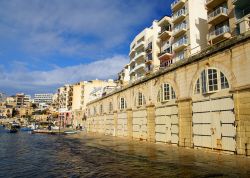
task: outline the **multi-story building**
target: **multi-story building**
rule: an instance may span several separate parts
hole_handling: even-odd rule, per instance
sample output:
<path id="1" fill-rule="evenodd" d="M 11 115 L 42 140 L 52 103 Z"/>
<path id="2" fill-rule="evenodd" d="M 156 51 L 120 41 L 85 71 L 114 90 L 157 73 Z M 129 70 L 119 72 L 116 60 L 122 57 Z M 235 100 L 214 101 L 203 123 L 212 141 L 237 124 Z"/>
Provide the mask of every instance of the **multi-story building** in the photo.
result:
<path id="1" fill-rule="evenodd" d="M 160 62 L 160 67 L 167 67 L 173 63 L 172 57 L 173 59 L 172 46 L 173 39 L 172 34 L 172 21 L 171 17 L 165 16 L 160 20 L 159 20 L 158 24 L 161 29 L 160 33 L 159 31 L 159 37 L 158 35 L 159 40 L 160 52 L 158 55 Z"/>
<path id="2" fill-rule="evenodd" d="M 49 104 L 52 103 L 53 99 L 53 94 L 51 93 L 46 93 L 42 94 L 35 94 L 34 97 L 34 102 L 39 104 L 40 103 L 45 103 Z"/>
<path id="3" fill-rule="evenodd" d="M 6 101 L 6 97 L 7 97 L 5 93 L 1 93 L 0 91 L 0 102 L 5 102 Z"/>
<path id="4" fill-rule="evenodd" d="M 245 32 L 250 30 L 250 1 L 242 0 L 233 0 L 233 3 L 235 7 L 235 11 L 236 25 L 236 30 L 237 34 L 241 34 L 245 33 Z"/>
<path id="5" fill-rule="evenodd" d="M 134 81 L 142 77 L 147 73 L 155 71 L 159 68 L 160 63 L 158 59 L 159 47 L 157 43 L 158 35 L 160 31 L 160 27 L 158 25 L 157 21 L 154 21 L 152 26 L 149 28 L 144 29 L 143 31 L 136 36 L 130 46 L 130 51 L 129 55 L 130 57 L 130 61 L 129 65 L 130 69 L 129 76 L 130 74 L 130 80 Z"/>
<path id="6" fill-rule="evenodd" d="M 24 102 L 25 94 L 23 93 L 17 93 L 15 97 L 16 101 L 16 106 L 19 108 L 24 106 L 25 105 Z"/>
<path id="7" fill-rule="evenodd" d="M 92 100 L 98 98 L 96 97 L 92 98 L 91 93 L 97 88 L 101 88 L 103 89 L 109 87 L 115 87 L 118 85 L 112 80 L 105 81 L 97 80 L 94 80 L 90 81 L 85 81 L 81 82 L 71 85 L 66 85 L 58 89 L 57 96 L 57 101 L 53 103 L 58 103 L 59 119 L 60 125 L 64 127 L 68 125 L 68 126 L 71 125 L 75 127 L 82 124 L 84 120 L 86 104 Z M 101 97 L 103 95 L 101 95 L 97 97 Z M 105 90 L 106 92 L 110 90 Z"/>
<path id="8" fill-rule="evenodd" d="M 208 37 L 208 41 L 210 44 L 214 44 L 225 40 L 230 38 L 236 34 L 235 18 L 234 7 L 232 0 L 206 0 L 206 5 L 208 16 L 208 31 L 209 29 Z"/>
<path id="9" fill-rule="evenodd" d="M 174 39 L 172 46 L 172 48 L 174 55 L 173 62 L 175 62 L 185 58 L 198 52 L 207 46 L 207 11 L 205 7 L 205 0 L 176 0 L 170 5 L 173 13 L 172 18 L 173 29 L 172 27 L 173 34 L 172 35 Z M 220 0 L 213 0 L 218 1 Z"/>
<path id="10" fill-rule="evenodd" d="M 129 74 L 130 70 L 130 66 L 127 64 L 122 70 L 122 71 L 118 73 L 118 85 L 121 86 L 127 85 L 130 79 L 130 75 Z"/>
<path id="11" fill-rule="evenodd" d="M 26 106 L 30 104 L 31 102 L 31 95 L 25 95 L 24 98 L 24 105 L 26 105 Z"/>

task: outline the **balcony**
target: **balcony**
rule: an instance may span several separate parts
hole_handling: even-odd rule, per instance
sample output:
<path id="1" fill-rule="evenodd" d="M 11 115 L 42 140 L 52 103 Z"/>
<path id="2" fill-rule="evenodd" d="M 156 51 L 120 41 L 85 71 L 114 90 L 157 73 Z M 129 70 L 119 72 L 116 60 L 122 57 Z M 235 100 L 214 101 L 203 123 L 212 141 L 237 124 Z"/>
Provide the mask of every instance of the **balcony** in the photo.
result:
<path id="1" fill-rule="evenodd" d="M 145 68 L 145 64 L 143 63 L 138 65 L 136 65 L 130 72 L 130 76 L 132 73 L 136 73 L 134 72 L 141 68 Z"/>
<path id="2" fill-rule="evenodd" d="M 145 61 L 146 64 L 151 63 L 152 63 L 153 59 L 153 56 L 151 52 L 149 55 L 148 53 Z"/>
<path id="3" fill-rule="evenodd" d="M 185 4 L 186 0 L 175 0 L 172 4 L 171 2 L 171 7 L 172 11 L 175 11 L 179 9 Z"/>
<path id="4" fill-rule="evenodd" d="M 228 32 L 230 31 L 228 26 L 223 26 L 209 33 L 208 38 L 208 39 L 212 44 L 217 43 L 224 40 L 229 39 L 231 36 L 232 35 Z"/>
<path id="5" fill-rule="evenodd" d="M 145 50 L 147 51 L 145 52 L 151 52 L 153 47 L 152 42 L 150 42 L 147 46 Z"/>
<path id="6" fill-rule="evenodd" d="M 167 27 L 162 27 L 160 34 L 159 32 L 159 37 L 161 40 L 165 40 L 171 37 L 172 33 L 171 30 L 171 26 L 165 26 Z"/>
<path id="7" fill-rule="evenodd" d="M 145 48 L 144 47 L 145 43 L 144 41 L 141 41 L 137 43 L 134 48 L 135 50 L 141 47 Z"/>
<path id="8" fill-rule="evenodd" d="M 135 56 L 130 62 L 130 64 L 138 60 L 139 59 L 144 58 L 146 54 L 145 52 L 140 52 L 140 53 L 135 55 Z"/>
<path id="9" fill-rule="evenodd" d="M 179 40 L 173 44 L 173 49 L 175 52 L 180 51 L 184 49 L 188 46 L 188 43 L 186 38 L 183 38 Z"/>
<path id="10" fill-rule="evenodd" d="M 227 2 L 227 0 L 206 0 L 206 7 L 210 9 L 212 9 L 216 7 L 224 2 Z"/>
<path id="11" fill-rule="evenodd" d="M 166 49 L 165 50 L 158 54 L 159 60 L 162 62 L 167 61 L 171 59 L 172 59 L 173 56 L 171 47 L 170 47 Z"/>
<path id="12" fill-rule="evenodd" d="M 187 24 L 185 23 L 183 23 L 175 27 L 173 31 L 173 35 L 175 38 L 180 36 L 187 32 Z"/>
<path id="13" fill-rule="evenodd" d="M 182 9 L 173 14 L 172 21 L 173 24 L 176 24 L 180 22 L 185 19 L 187 12 L 185 9 Z"/>
<path id="14" fill-rule="evenodd" d="M 218 8 L 214 11 L 210 13 L 209 12 L 208 19 L 208 23 L 210 24 L 214 24 L 212 25 L 218 24 L 228 19 L 228 9 L 223 7 L 220 7 Z"/>

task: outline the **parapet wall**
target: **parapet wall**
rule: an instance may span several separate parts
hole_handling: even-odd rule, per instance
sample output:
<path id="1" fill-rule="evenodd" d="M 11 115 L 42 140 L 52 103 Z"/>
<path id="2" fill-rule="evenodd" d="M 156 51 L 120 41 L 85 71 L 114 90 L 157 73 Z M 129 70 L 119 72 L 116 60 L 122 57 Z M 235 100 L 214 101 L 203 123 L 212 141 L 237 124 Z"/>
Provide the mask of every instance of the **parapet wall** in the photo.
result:
<path id="1" fill-rule="evenodd" d="M 110 135 L 124 137 L 152 142 L 173 144 L 185 147 L 210 149 L 238 154 L 250 155 L 250 51 L 250 44 L 249 42 L 250 34 L 245 34 L 215 46 L 213 46 L 190 58 L 179 62 L 164 71 L 160 71 L 126 87 L 116 91 L 100 99 L 93 101 L 87 105 L 88 113 L 86 127 L 89 132 L 95 132 Z"/>

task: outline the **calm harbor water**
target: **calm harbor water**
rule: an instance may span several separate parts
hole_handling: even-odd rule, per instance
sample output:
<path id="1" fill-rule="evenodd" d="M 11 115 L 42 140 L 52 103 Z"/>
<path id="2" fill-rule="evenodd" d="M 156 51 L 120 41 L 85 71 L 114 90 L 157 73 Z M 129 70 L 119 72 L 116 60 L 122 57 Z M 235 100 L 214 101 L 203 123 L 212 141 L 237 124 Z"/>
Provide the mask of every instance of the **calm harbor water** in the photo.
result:
<path id="1" fill-rule="evenodd" d="M 95 178 L 102 177 L 250 177 L 250 158 L 229 155 L 219 154 L 197 150 L 188 149 L 165 145 L 157 144 L 152 144 L 136 141 L 131 141 L 107 136 L 78 134 L 80 135 L 62 136 L 48 135 L 30 134 L 26 132 L 20 132 L 16 134 L 11 134 L 7 133 L 0 127 L 0 177 L 12 178 L 17 177 L 27 178 L 32 177 L 91 177 Z"/>

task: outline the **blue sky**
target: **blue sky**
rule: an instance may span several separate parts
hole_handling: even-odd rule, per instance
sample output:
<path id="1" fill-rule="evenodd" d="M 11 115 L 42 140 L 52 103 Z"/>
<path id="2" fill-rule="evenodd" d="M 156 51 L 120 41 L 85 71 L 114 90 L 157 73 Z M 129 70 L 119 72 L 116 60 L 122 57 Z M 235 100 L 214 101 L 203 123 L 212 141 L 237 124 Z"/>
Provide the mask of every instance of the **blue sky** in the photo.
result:
<path id="1" fill-rule="evenodd" d="M 129 46 L 135 35 L 145 28 L 151 26 L 153 20 L 160 19 L 162 16 L 171 14 L 170 7 L 171 0 L 21 0 L 0 0 L 0 91 L 10 94 L 14 94 L 17 92 L 23 92 L 31 94 L 45 92 L 55 92 L 56 88 L 67 83 L 72 83 L 84 80 L 116 78 L 117 74 L 128 61 Z"/>

